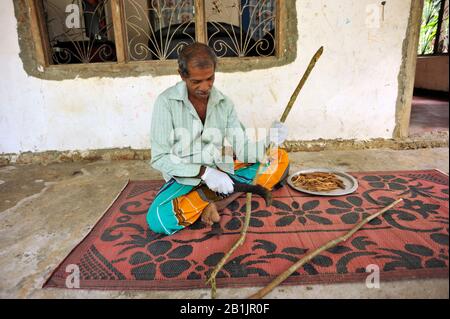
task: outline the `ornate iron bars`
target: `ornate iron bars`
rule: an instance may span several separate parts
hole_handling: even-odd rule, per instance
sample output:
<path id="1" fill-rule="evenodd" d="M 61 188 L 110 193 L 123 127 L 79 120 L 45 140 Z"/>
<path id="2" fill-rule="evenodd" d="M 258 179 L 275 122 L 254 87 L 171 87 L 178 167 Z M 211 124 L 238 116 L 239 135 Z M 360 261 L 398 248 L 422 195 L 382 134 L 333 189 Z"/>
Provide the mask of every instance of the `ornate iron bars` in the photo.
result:
<path id="1" fill-rule="evenodd" d="M 115 45 L 113 41 L 114 38 L 109 0 L 43 0 L 43 12 L 48 33 L 49 42 L 51 53 L 51 64 L 71 64 L 84 63 L 107 62 L 116 61 L 116 52 Z"/>
<path id="2" fill-rule="evenodd" d="M 273 0 L 218 0 L 212 1 L 190 0 L 128 0 L 124 1 L 126 33 L 129 59 L 133 61 L 150 60 L 161 60 L 176 59 L 182 47 L 197 40 L 195 30 L 196 18 L 194 1 L 200 1 L 200 8 L 204 13 L 206 21 L 202 28 L 206 28 L 207 44 L 214 49 L 218 57 L 247 57 L 254 56 L 263 57 L 276 55 L 276 5 L 279 1 Z"/>
<path id="3" fill-rule="evenodd" d="M 138 61 L 145 60 L 159 60 L 176 59 L 180 50 L 185 45 L 195 42 L 194 0 L 129 0 L 125 2 L 125 22 L 127 38 L 128 54 L 130 60 Z"/>
<path id="4" fill-rule="evenodd" d="M 276 0 L 217 0 L 215 1 L 207 1 L 211 6 L 207 9 L 206 19 L 207 23 L 208 45 L 213 48 L 219 57 L 238 57 L 259 56 L 264 57 L 276 55 Z"/>

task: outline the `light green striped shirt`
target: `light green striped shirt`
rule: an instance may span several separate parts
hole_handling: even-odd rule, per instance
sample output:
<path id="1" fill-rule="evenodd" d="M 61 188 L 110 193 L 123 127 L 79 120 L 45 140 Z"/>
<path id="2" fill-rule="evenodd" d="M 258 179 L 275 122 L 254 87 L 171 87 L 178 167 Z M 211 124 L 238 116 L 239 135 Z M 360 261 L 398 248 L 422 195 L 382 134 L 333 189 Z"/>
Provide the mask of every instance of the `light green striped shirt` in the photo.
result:
<path id="1" fill-rule="evenodd" d="M 263 160 L 266 144 L 265 140 L 251 142 L 246 133 L 245 128 L 239 120 L 233 102 L 213 86 L 208 102 L 206 118 L 204 126 L 194 107 L 188 98 L 187 88 L 185 82 L 181 81 L 158 96 L 153 110 L 151 126 L 151 163 L 152 167 L 162 172 L 164 178 L 167 182 L 173 177 L 178 182 L 185 185 L 197 185 L 202 181 L 197 176 L 202 165 L 218 168 L 225 172 L 234 174 L 233 154 L 229 152 L 223 152 L 225 145 L 230 145 L 238 160 L 245 163 L 255 163 Z"/>

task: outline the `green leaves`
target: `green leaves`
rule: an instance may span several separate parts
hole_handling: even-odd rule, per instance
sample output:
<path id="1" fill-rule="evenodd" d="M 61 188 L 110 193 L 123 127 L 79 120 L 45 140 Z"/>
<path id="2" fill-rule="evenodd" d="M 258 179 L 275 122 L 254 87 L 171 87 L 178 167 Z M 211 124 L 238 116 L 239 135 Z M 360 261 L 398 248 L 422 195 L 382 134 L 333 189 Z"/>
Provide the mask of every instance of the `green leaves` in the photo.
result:
<path id="1" fill-rule="evenodd" d="M 434 43 L 440 39 L 436 39 L 438 25 L 439 19 L 439 14 L 442 0 L 425 0 L 425 1 L 422 19 L 422 24 L 420 34 L 420 39 L 418 53 L 420 55 L 434 54 Z"/>

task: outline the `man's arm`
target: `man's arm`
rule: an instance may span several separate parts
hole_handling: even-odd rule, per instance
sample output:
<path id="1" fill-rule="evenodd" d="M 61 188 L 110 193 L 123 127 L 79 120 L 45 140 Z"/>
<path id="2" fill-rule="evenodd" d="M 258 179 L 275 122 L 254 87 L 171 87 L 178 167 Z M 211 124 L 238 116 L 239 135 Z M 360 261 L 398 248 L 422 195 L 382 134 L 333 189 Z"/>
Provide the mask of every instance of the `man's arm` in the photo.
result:
<path id="1" fill-rule="evenodd" d="M 174 154 L 172 150 L 174 145 L 173 136 L 174 127 L 173 126 L 172 115 L 167 106 L 168 101 L 161 97 L 158 97 L 153 110 L 151 126 L 151 164 L 154 168 L 171 176 L 195 178 L 202 175 L 205 169 L 199 164 L 191 163 L 187 163 L 182 159 Z"/>
<path id="2" fill-rule="evenodd" d="M 265 140 L 256 142 L 249 141 L 247 134 L 246 136 L 245 128 L 242 124 L 239 119 L 233 103 L 229 99 L 228 102 L 230 107 L 228 115 L 227 124 L 226 136 L 227 140 L 231 143 L 232 147 L 237 159 L 242 162 L 247 163 L 255 163 L 263 160 L 265 154 L 265 150 L 266 146 Z"/>
<path id="3" fill-rule="evenodd" d="M 194 177 L 197 178 L 201 178 L 201 177 L 205 172 L 206 168 L 205 166 L 201 166 L 200 169 L 200 173 L 196 176 Z"/>

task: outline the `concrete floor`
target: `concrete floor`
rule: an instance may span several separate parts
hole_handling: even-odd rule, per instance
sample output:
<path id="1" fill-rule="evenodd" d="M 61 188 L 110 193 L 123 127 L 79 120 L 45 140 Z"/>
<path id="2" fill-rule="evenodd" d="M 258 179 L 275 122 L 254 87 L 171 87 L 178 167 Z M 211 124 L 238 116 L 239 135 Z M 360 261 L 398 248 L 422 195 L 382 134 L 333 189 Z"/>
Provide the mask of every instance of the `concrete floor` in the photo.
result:
<path id="1" fill-rule="evenodd" d="M 168 298 L 173 299 L 196 298 L 210 298 L 209 289 L 173 291 L 98 291 L 55 289 L 41 289 L 43 282 L 57 265 L 90 230 L 103 213 L 128 179 L 160 179 L 159 173 L 149 167 L 148 162 L 138 161 L 122 161 L 110 162 L 103 161 L 90 163 L 76 163 L 54 164 L 46 166 L 34 165 L 0 167 L 0 298 Z M 347 171 L 426 169 L 437 168 L 447 173 L 449 169 L 449 148 L 404 151 L 382 150 L 348 151 L 327 151 L 315 153 L 290 153 L 292 164 L 292 171 L 308 167 L 324 167 L 337 168 Z M 382 282 L 380 289 L 367 289 L 364 283 L 299 286 L 281 286 L 273 291 L 267 298 L 449 298 L 449 279 Z M 241 288 L 237 289 L 218 289 L 218 298 L 245 298 L 258 290 L 258 288 Z"/>
<path id="2" fill-rule="evenodd" d="M 437 97 L 423 94 L 421 95 L 415 95 L 413 99 L 412 106 L 410 124 L 410 136 L 415 136 L 430 132 L 449 131 L 449 100 L 441 97 Z"/>

